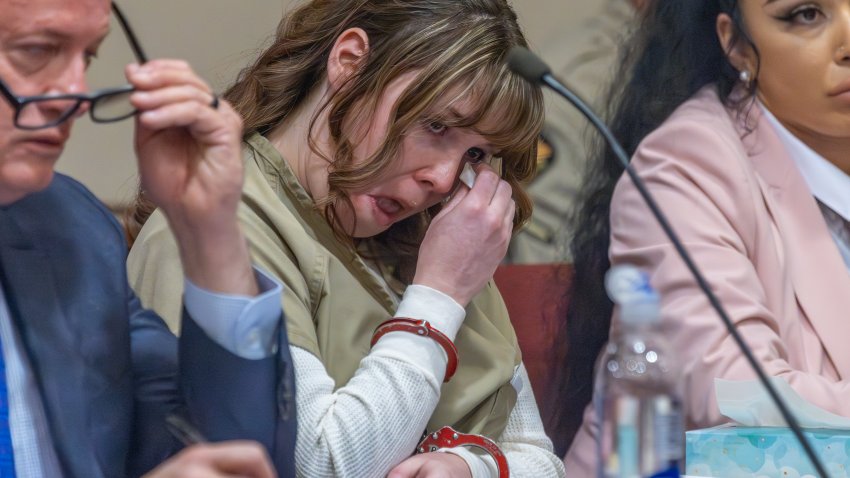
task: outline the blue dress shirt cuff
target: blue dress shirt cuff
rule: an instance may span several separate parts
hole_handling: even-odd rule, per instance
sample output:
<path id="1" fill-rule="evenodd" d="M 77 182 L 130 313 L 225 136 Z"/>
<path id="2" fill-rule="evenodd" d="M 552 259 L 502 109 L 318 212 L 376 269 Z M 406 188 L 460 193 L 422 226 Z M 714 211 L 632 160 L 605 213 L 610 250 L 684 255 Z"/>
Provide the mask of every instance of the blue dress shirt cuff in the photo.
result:
<path id="1" fill-rule="evenodd" d="M 191 317 L 210 338 L 230 352 L 242 358 L 255 360 L 270 357 L 275 351 L 278 326 L 282 316 L 281 298 L 282 285 L 266 273 L 255 266 L 254 271 L 260 291 L 260 295 L 253 297 L 213 293 L 198 287 L 187 278 L 185 279 L 184 306 Z"/>

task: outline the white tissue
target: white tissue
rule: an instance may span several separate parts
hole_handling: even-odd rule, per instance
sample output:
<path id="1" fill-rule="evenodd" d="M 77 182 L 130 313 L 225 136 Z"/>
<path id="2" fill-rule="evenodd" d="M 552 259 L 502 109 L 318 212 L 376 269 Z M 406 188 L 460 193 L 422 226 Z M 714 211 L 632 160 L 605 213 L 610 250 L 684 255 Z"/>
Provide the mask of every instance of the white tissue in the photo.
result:
<path id="1" fill-rule="evenodd" d="M 473 186 L 477 175 L 475 171 L 469 163 L 465 163 L 464 167 L 459 177 L 460 181 L 464 183 L 468 187 L 471 189 Z"/>
<path id="2" fill-rule="evenodd" d="M 715 379 L 716 397 L 721 414 L 744 426 L 757 427 L 788 427 L 778 409 L 772 402 L 769 394 L 757 380 L 745 381 L 734 381 Z M 770 377 L 771 382 L 790 409 L 803 428 L 850 430 L 850 419 L 831 413 L 807 401 L 798 395 L 782 377 Z"/>

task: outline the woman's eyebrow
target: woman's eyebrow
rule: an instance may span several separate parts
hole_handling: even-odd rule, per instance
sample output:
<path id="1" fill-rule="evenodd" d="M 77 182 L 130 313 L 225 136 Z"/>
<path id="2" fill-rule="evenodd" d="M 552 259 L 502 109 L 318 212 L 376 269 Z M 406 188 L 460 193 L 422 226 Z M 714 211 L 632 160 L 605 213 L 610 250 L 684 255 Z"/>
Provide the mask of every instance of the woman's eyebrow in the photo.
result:
<path id="1" fill-rule="evenodd" d="M 462 121 L 471 119 L 469 115 L 463 114 L 454 107 L 450 105 L 447 110 L 451 117 L 448 119 L 456 120 L 460 120 Z"/>

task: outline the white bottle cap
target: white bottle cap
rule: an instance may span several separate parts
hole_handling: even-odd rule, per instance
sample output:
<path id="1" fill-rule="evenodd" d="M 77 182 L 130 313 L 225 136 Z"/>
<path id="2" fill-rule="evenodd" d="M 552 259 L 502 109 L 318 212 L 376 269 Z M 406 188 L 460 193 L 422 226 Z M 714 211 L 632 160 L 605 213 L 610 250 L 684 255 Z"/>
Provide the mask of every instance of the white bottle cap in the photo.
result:
<path id="1" fill-rule="evenodd" d="M 650 285 L 648 275 L 633 265 L 626 264 L 612 267 L 607 273 L 605 279 L 606 291 L 613 302 L 619 306 L 620 311 L 619 318 L 625 324 L 634 325 L 658 323 L 660 319 L 659 296 Z"/>

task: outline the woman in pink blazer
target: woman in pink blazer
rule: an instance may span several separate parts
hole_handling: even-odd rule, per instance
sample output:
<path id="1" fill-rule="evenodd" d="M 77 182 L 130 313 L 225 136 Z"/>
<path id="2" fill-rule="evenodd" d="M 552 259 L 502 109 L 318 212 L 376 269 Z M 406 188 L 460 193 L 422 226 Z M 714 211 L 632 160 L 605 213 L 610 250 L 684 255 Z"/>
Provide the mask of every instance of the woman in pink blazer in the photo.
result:
<path id="1" fill-rule="evenodd" d="M 659 0 L 651 7 L 624 63 L 624 83 L 615 88 L 611 123 L 632 156 L 632 164 L 646 182 L 768 374 L 784 378 L 802 397 L 832 412 L 850 417 L 850 233 L 850 38 L 850 2 L 843 0 L 693 0 Z M 602 149 L 591 167 L 573 253 L 576 260 L 575 310 L 570 318 L 572 365 L 595 356 L 607 335 L 611 306 L 602 295 L 601 277 L 610 264 L 632 263 L 646 269 L 661 296 L 663 324 L 683 366 L 688 429 L 722 424 L 715 398 L 714 379 L 754 379 L 754 374 L 630 182 L 621 172 L 609 150 Z M 595 427 L 590 411 L 565 460 L 570 476 L 593 476 Z M 571 380 L 587 384 L 581 391 L 589 400 L 590 368 L 578 366 Z"/>

